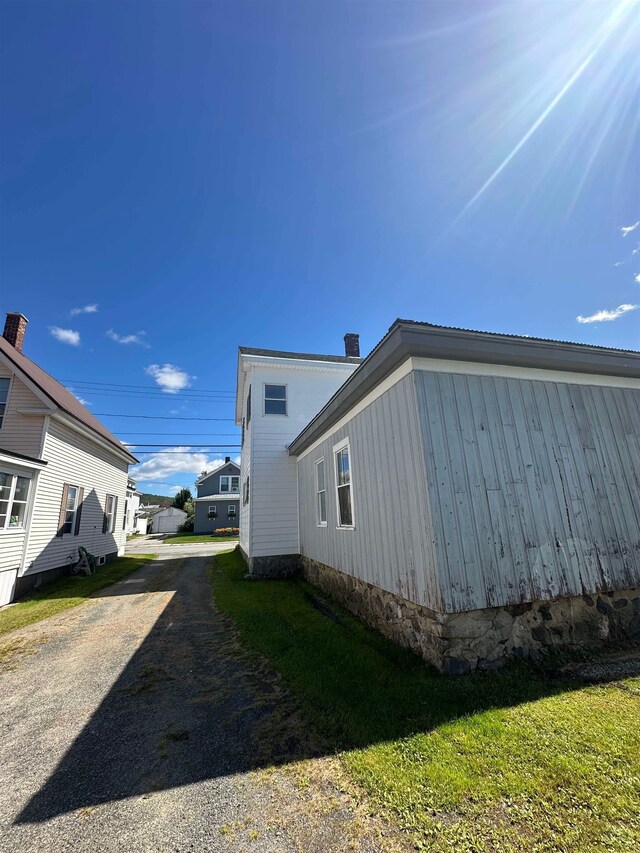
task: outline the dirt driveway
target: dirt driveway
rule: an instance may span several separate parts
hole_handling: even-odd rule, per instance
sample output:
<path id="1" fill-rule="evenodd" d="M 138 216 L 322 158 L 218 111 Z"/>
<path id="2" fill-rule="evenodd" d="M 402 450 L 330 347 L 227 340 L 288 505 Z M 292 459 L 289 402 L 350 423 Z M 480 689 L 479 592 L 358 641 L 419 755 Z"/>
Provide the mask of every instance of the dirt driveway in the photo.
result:
<path id="1" fill-rule="evenodd" d="M 0 644 L 13 649 L 0 673 L 0 851 L 285 851 L 396 850 L 388 829 L 366 816 L 367 806 L 345 791 L 338 761 L 330 757 L 307 760 L 319 750 L 301 724 L 290 701 L 271 672 L 247 658 L 236 642 L 231 624 L 212 607 L 208 570 L 211 556 L 165 554 L 86 604 L 46 621 L 6 636 Z"/>

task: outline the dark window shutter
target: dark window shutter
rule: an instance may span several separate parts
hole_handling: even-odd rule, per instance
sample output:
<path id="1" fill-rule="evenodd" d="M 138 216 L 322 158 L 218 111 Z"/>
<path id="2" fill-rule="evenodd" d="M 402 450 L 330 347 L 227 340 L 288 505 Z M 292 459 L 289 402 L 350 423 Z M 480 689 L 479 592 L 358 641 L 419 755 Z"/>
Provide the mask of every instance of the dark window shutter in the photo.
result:
<path id="1" fill-rule="evenodd" d="M 105 509 L 103 513 L 103 519 L 102 532 L 103 534 L 107 532 L 108 526 L 108 517 L 106 511 L 106 504 L 108 497 L 107 495 L 105 498 Z"/>
<path id="2" fill-rule="evenodd" d="M 74 536 L 78 536 L 80 529 L 81 518 L 83 506 L 84 488 L 80 487 L 78 495 L 78 503 L 76 511 L 75 522 Z"/>
<path id="3" fill-rule="evenodd" d="M 113 514 L 113 531 L 115 534 L 116 528 L 117 517 L 118 503 L 118 497 L 114 495 Z"/>
<path id="4" fill-rule="evenodd" d="M 69 485 L 66 482 L 63 487 L 61 504 L 59 516 L 58 528 L 56 536 L 61 537 L 63 534 L 63 529 L 66 518 L 66 509 L 68 494 Z"/>

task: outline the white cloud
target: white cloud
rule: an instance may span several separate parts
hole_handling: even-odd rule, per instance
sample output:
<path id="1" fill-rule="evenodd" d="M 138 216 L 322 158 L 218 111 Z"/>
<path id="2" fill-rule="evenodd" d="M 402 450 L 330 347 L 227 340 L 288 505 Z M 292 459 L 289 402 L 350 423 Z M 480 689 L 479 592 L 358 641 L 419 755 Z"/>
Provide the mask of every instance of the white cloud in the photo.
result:
<path id="1" fill-rule="evenodd" d="M 74 330 L 62 328 L 55 326 L 50 327 L 50 333 L 59 341 L 74 346 L 79 346 L 80 342 L 80 333 Z"/>
<path id="2" fill-rule="evenodd" d="M 224 465 L 224 457 L 210 457 L 204 451 L 194 452 L 182 447 L 177 446 L 150 456 L 147 460 L 131 469 L 130 474 L 136 481 L 148 483 L 163 481 L 173 478 L 177 474 L 190 474 L 197 478 L 203 470 L 212 471 Z"/>
<path id="3" fill-rule="evenodd" d="M 623 304 L 612 310 L 601 310 L 589 316 L 578 315 L 576 318 L 577 322 L 585 324 L 607 321 L 613 321 L 630 311 L 634 310 L 639 306 L 630 304 Z"/>
<path id="4" fill-rule="evenodd" d="M 98 304 L 90 304 L 85 306 L 71 309 L 70 314 L 72 316 L 76 316 L 82 314 L 92 314 L 98 312 Z"/>
<path id="5" fill-rule="evenodd" d="M 89 406 L 93 404 L 91 402 L 86 400 L 74 392 L 73 388 L 69 387 L 68 389 L 73 395 L 82 405 L 87 406 Z"/>
<path id="6" fill-rule="evenodd" d="M 154 378 L 157 384 L 167 393 L 175 394 L 191 385 L 190 380 L 192 377 L 185 371 L 180 368 L 170 364 L 161 365 L 153 364 L 145 368 L 145 372 Z"/>
<path id="7" fill-rule="evenodd" d="M 629 234 L 635 231 L 640 225 L 640 219 L 632 225 L 628 226 L 624 226 L 619 229 L 623 237 L 625 237 Z"/>
<path id="8" fill-rule="evenodd" d="M 145 347 L 149 346 L 143 338 L 147 333 L 144 331 L 140 331 L 136 334 L 122 335 L 119 334 L 112 329 L 109 329 L 106 333 L 107 337 L 116 342 L 123 345 L 134 344 L 140 345 Z"/>
<path id="9" fill-rule="evenodd" d="M 634 278 L 635 281 L 639 284 L 640 284 L 640 273 L 638 273 Z"/>

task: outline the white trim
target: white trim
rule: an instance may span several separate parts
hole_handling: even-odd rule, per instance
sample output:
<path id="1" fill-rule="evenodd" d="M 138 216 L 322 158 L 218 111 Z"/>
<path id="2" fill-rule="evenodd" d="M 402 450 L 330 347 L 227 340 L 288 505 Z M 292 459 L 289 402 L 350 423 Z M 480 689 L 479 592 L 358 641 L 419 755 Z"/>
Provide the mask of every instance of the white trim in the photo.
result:
<path id="1" fill-rule="evenodd" d="M 0 452 L 0 464 L 4 466 L 14 467 L 17 469 L 42 470 L 47 466 L 45 462 L 17 459 L 14 456 Z M 16 471 L 21 475 L 23 475 L 23 471 Z"/>
<path id="2" fill-rule="evenodd" d="M 68 492 L 70 488 L 76 489 L 76 496 L 74 504 L 73 515 L 70 531 L 67 533 L 63 532 L 60 538 L 63 539 L 66 537 L 73 537 L 75 534 L 75 529 L 78 507 L 79 509 L 79 496 L 81 487 L 78 485 L 70 483 L 66 483 L 67 487 L 67 502 L 68 500 Z M 67 522 L 66 518 L 67 510 L 65 504 L 65 520 L 61 526 L 62 530 Z"/>
<path id="3" fill-rule="evenodd" d="M 357 403 L 339 420 L 325 431 L 308 447 L 297 458 L 301 460 L 310 454 L 332 435 L 343 427 L 412 371 L 428 371 L 445 373 L 500 377 L 572 384 L 593 385 L 606 387 L 640 389 L 640 379 L 615 376 L 570 372 L 506 365 L 450 360 L 409 357 Z"/>
<path id="4" fill-rule="evenodd" d="M 5 353 L 0 350 L 0 361 L 30 389 L 37 398 L 41 400 L 47 407 L 47 412 L 55 411 L 56 407 L 51 398 L 34 383 L 25 372 L 12 361 Z"/>
<path id="5" fill-rule="evenodd" d="M 192 500 L 195 502 L 218 501 L 222 500 L 225 501 L 233 500 L 234 501 L 240 500 L 240 493 L 235 493 L 231 493 L 217 494 L 193 498 Z"/>
<path id="6" fill-rule="evenodd" d="M 352 457 L 349 436 L 334 444 L 332 449 L 333 461 L 333 470 L 336 498 L 336 529 L 343 530 L 355 530 L 354 496 L 352 462 Z M 349 482 L 350 504 L 352 521 L 350 525 L 341 524 L 340 514 L 339 493 L 339 488 L 344 488 L 345 486 L 340 487 L 338 484 L 336 461 L 337 454 L 344 449 L 348 450 L 349 468 Z"/>
<path id="7" fill-rule="evenodd" d="M 262 415 L 265 417 L 289 417 L 289 406 L 288 383 L 263 382 L 262 407 Z M 285 413 L 279 413 L 275 412 L 269 413 L 266 412 L 266 401 L 267 403 L 266 390 L 267 386 L 286 389 L 284 398 L 280 398 L 268 397 L 269 401 L 274 402 L 280 402 L 284 401 L 285 405 Z"/>
<path id="8" fill-rule="evenodd" d="M 316 518 L 316 527 L 327 528 L 327 505 L 326 501 L 327 489 L 327 474 L 325 461 L 325 457 L 323 456 L 315 460 L 314 467 L 315 476 Z M 323 466 L 324 489 L 319 489 L 318 467 L 321 463 Z M 325 517 L 323 521 L 320 516 L 320 508 L 319 495 L 324 493 L 325 497 L 324 513 Z"/>
<path id="9" fill-rule="evenodd" d="M 4 413 L 0 417 L 0 433 L 4 428 L 4 426 L 9 408 L 9 403 L 15 377 L 13 373 L 8 377 L 0 377 L 0 382 L 4 379 L 8 379 L 7 395 L 4 403 L 0 401 L 0 405 L 4 405 Z"/>

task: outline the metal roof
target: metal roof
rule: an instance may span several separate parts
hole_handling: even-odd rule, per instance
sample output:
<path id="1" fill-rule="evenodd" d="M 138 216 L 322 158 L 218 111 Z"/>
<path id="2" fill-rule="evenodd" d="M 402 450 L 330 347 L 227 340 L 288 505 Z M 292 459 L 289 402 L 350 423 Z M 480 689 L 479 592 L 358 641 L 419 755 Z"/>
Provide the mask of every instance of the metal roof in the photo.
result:
<path id="1" fill-rule="evenodd" d="M 116 437 L 66 388 L 45 371 L 10 344 L 4 337 L 0 336 L 0 352 L 49 398 L 54 405 L 87 427 L 116 448 L 130 459 L 133 464 L 139 462 Z"/>
<path id="2" fill-rule="evenodd" d="M 359 357 L 317 354 L 301 353 L 246 347 L 239 346 L 239 353 L 242 355 L 251 355 L 273 357 L 294 359 L 295 360 L 305 360 L 322 361 L 344 363 L 358 364 L 364 360 Z"/>
<path id="3" fill-rule="evenodd" d="M 497 333 L 475 331 L 435 325 L 416 321 L 397 319 L 383 338 L 314 418 L 289 445 L 290 455 L 299 455 L 347 412 L 394 369 L 411 356 L 419 357 L 527 367 L 534 368 L 635 378 L 640 379 L 640 352 L 576 343 Z"/>

